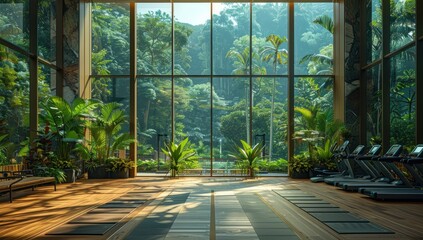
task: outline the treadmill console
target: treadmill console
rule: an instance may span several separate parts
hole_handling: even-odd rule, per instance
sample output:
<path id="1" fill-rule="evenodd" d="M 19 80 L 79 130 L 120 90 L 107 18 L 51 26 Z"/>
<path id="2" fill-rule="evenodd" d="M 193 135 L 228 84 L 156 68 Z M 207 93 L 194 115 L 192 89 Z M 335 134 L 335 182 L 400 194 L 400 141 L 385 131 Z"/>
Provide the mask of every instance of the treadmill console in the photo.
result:
<path id="1" fill-rule="evenodd" d="M 351 154 L 352 155 L 358 155 L 363 154 L 363 152 L 365 148 L 365 146 L 363 145 L 358 145 Z"/>
<path id="2" fill-rule="evenodd" d="M 373 145 L 366 155 L 374 156 L 380 153 L 381 149 L 381 145 Z"/>
<path id="3" fill-rule="evenodd" d="M 330 148 L 330 150 L 333 154 L 334 153 L 338 151 L 338 143 L 335 142 Z"/>
<path id="4" fill-rule="evenodd" d="M 347 150 L 349 143 L 349 141 L 348 140 L 344 141 L 344 142 L 338 149 L 339 152 L 343 152 Z"/>
<path id="5" fill-rule="evenodd" d="M 416 146 L 409 155 L 411 157 L 423 157 L 423 144 L 420 144 Z"/>
<path id="6" fill-rule="evenodd" d="M 385 154 L 385 156 L 397 156 L 401 154 L 402 150 L 402 145 L 395 144 L 394 146 L 393 144 Z"/>

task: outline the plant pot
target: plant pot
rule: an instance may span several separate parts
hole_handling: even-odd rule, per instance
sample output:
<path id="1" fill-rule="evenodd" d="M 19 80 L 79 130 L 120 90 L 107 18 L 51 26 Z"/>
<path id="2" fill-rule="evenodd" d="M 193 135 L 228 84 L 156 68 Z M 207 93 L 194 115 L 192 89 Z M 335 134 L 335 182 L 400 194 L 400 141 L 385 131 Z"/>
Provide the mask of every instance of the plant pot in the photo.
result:
<path id="1" fill-rule="evenodd" d="M 115 179 L 122 179 L 129 178 L 129 170 L 127 169 L 123 169 L 125 170 L 121 170 L 109 172 L 110 176 L 110 178 Z"/>
<path id="2" fill-rule="evenodd" d="M 108 178 L 108 173 L 105 166 L 100 166 L 93 169 L 89 169 L 88 172 L 88 178 L 91 179 L 103 179 Z"/>
<path id="3" fill-rule="evenodd" d="M 290 175 L 291 178 L 296 179 L 305 179 L 310 178 L 310 176 L 309 171 L 303 170 L 298 172 L 296 171 L 292 171 Z"/>
<path id="4" fill-rule="evenodd" d="M 62 183 L 74 183 L 76 180 L 76 171 L 73 169 L 63 169 L 63 170 L 65 177 L 65 181 Z"/>

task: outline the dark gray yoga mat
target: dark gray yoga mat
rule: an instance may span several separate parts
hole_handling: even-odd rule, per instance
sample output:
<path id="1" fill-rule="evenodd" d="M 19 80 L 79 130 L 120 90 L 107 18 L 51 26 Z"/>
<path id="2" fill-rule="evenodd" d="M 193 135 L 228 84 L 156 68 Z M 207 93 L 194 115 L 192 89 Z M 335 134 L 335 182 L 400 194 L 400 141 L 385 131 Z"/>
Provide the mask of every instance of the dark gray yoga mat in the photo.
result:
<path id="1" fill-rule="evenodd" d="M 70 223 L 88 223 L 92 224 L 103 223 L 101 224 L 108 223 L 113 224 L 118 222 L 128 214 L 125 213 L 94 213 L 90 214 L 85 214 L 77 218 L 72 220 Z"/>
<path id="2" fill-rule="evenodd" d="M 338 208 L 337 206 L 327 203 L 305 203 L 297 204 L 293 203 L 298 207 L 303 208 Z"/>
<path id="3" fill-rule="evenodd" d="M 349 212 L 337 207 L 333 208 L 333 207 L 329 208 L 300 208 L 303 210 L 309 213 L 336 213 Z"/>
<path id="4" fill-rule="evenodd" d="M 47 235 L 103 235 L 111 228 L 116 224 L 65 224 L 47 233 Z"/>
<path id="5" fill-rule="evenodd" d="M 326 223 L 335 222 L 339 223 L 344 222 L 350 222 L 348 223 L 355 222 L 368 222 L 368 221 L 359 217 L 355 216 L 350 213 L 310 213 L 311 215 L 320 221 Z"/>
<path id="6" fill-rule="evenodd" d="M 86 213 L 88 214 L 105 213 L 129 213 L 133 211 L 134 211 L 135 208 L 97 208 L 92 210 L 88 212 Z"/>
<path id="7" fill-rule="evenodd" d="M 369 222 L 367 223 L 361 223 L 357 222 L 353 223 L 349 222 L 347 223 L 326 223 L 328 226 L 338 233 L 343 234 L 391 234 L 395 233 L 387 229 L 377 225 Z"/>
<path id="8" fill-rule="evenodd" d="M 293 191 L 285 192 L 282 190 L 274 191 L 279 195 L 292 203 L 331 228 L 339 234 L 386 234 L 395 233 L 390 230 L 382 227 L 367 220 L 354 215 L 334 205 L 332 205 L 307 193 L 300 191 Z"/>
<path id="9" fill-rule="evenodd" d="M 110 202 L 99 206 L 98 208 L 136 208 L 142 204 L 128 203 L 116 203 Z"/>
<path id="10" fill-rule="evenodd" d="M 288 200 L 292 203 L 297 204 L 327 204 L 329 203 L 320 199 L 308 199 L 306 200 Z"/>

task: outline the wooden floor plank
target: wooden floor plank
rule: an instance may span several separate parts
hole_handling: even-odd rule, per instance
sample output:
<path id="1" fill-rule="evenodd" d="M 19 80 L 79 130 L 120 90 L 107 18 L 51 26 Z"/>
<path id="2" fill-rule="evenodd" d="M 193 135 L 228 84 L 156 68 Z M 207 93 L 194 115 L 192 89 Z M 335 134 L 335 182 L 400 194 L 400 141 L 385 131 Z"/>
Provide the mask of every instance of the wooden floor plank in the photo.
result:
<path id="1" fill-rule="evenodd" d="M 13 203 L 8 203 L 5 195 L 0 198 L 0 228 L 0 233 L 1 239 L 30 239 L 42 235 L 50 230 L 71 220 L 101 205 L 121 196 L 135 187 L 139 187 L 138 181 L 114 180 L 86 180 L 73 184 L 59 184 L 56 192 L 52 191 L 50 186 L 38 187 L 33 193 L 28 190 L 17 192 Z"/>
<path id="2" fill-rule="evenodd" d="M 0 197 L 0 239 L 54 239 L 44 234 L 49 231 L 74 219 L 114 199 L 125 199 L 124 195 L 129 196 L 127 200 L 131 200 L 140 194 L 145 198 L 149 198 L 146 206 L 130 213 L 118 227 L 122 228 L 125 222 L 129 222 L 131 217 L 138 215 L 147 216 L 150 210 L 148 205 L 165 191 L 171 191 L 177 186 L 198 187 L 231 184 L 239 186 L 238 192 L 255 192 L 283 218 L 302 231 L 299 237 L 318 239 L 421 239 L 423 231 L 423 204 L 414 202 L 385 202 L 373 200 L 361 194 L 345 192 L 334 187 L 321 183 L 316 184 L 309 181 L 291 180 L 287 178 L 263 178 L 245 181 L 240 180 L 234 181 L 220 179 L 194 178 L 183 178 L 171 180 L 166 180 L 162 178 L 149 178 L 144 177 L 126 180 L 86 180 L 71 184 L 59 184 L 56 192 L 52 191 L 51 186 L 39 187 L 34 192 L 29 191 L 20 191 L 15 194 L 14 203 L 9 203 L 7 195 Z M 298 189 L 381 226 L 392 230 L 396 234 L 352 234 L 336 235 L 332 230 L 273 191 L 274 189 L 278 190 L 289 189 Z M 97 237 L 86 237 L 82 236 L 77 239 L 105 239 Z M 73 239 L 67 236 L 59 239 Z"/>
<path id="3" fill-rule="evenodd" d="M 377 201 L 358 193 L 346 192 L 335 187 L 322 183 L 311 183 L 307 180 L 295 182 L 296 187 L 320 197 L 348 211 L 356 214 L 366 219 L 385 227 L 391 229 L 397 233 L 408 237 L 412 239 L 422 239 L 423 225 L 419 223 L 423 222 L 423 204 L 420 202 Z M 358 236 L 350 236 L 345 239 L 354 239 Z"/>

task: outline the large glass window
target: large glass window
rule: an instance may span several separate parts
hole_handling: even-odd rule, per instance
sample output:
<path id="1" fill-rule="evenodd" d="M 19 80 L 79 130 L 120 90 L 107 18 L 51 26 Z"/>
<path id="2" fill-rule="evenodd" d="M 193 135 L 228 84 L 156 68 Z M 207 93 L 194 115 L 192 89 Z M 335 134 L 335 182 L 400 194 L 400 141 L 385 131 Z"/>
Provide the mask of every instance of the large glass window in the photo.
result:
<path id="1" fill-rule="evenodd" d="M 38 94 L 41 101 L 48 96 L 55 95 L 56 95 L 56 70 L 48 66 L 41 64 L 39 64 L 39 69 L 40 69 L 38 77 Z"/>
<path id="2" fill-rule="evenodd" d="M 56 58 L 55 53 L 56 55 L 56 15 L 55 0 L 39 0 L 38 3 L 38 55 L 46 60 L 53 62 Z"/>
<path id="3" fill-rule="evenodd" d="M 29 31 L 28 27 L 29 15 L 29 0 L 21 0 L 19 1 L 4 1 L 0 2 L 0 37 L 14 44 L 27 50 L 29 49 Z"/>
<path id="4" fill-rule="evenodd" d="M 366 5 L 366 20 L 367 18 L 366 27 L 366 49 L 367 63 L 373 62 L 381 57 L 382 49 L 382 11 L 381 0 L 367 0 Z"/>
<path id="5" fill-rule="evenodd" d="M 390 135 L 391 137 L 390 144 L 402 144 L 406 146 L 412 147 L 415 141 L 415 121 L 416 99 L 416 82 L 415 59 L 415 47 L 409 49 L 401 54 L 391 58 L 390 64 L 391 62 L 390 101 Z"/>
<path id="6" fill-rule="evenodd" d="M 228 155 L 233 153 L 235 146 L 240 144 L 240 140 L 248 141 L 250 128 L 250 102 L 249 79 L 244 77 L 224 78 L 213 78 L 213 88 L 215 96 L 213 100 L 213 141 L 214 151 L 213 168 L 218 172 L 223 169 L 238 168 L 235 164 L 234 159 Z"/>
<path id="7" fill-rule="evenodd" d="M 137 86 L 137 112 L 138 142 L 138 152 L 139 158 L 138 166 L 140 166 L 139 171 L 158 171 L 165 170 L 166 166 L 165 157 L 161 150 L 165 142 L 170 140 L 171 134 L 171 120 L 172 122 L 171 109 L 172 105 L 171 100 L 171 79 L 167 77 L 159 78 L 150 78 L 147 77 L 138 79 Z"/>
<path id="8" fill-rule="evenodd" d="M 260 77 L 260 78 L 253 78 L 253 104 L 253 128 L 252 130 L 255 143 L 264 142 L 266 147 L 265 148 L 264 154 L 270 161 L 282 158 L 287 159 L 287 146 L 286 142 L 287 132 L 287 109 L 288 83 L 287 78 Z"/>
<path id="9" fill-rule="evenodd" d="M 210 90 L 211 92 L 210 78 L 175 78 L 175 138 L 176 142 L 180 142 L 184 139 L 188 137 L 196 151 L 199 159 L 198 163 L 193 162 L 182 167 L 186 170 L 193 170 L 203 168 L 201 166 L 210 162 L 210 145 L 211 127 L 210 129 L 211 118 L 210 114 L 211 108 Z"/>
<path id="10" fill-rule="evenodd" d="M 416 0 L 395 0 L 390 2 L 390 42 L 391 40 L 390 46 L 391 52 L 415 40 L 416 16 Z"/>
<path id="11" fill-rule="evenodd" d="M 137 6 L 137 46 L 139 54 L 137 56 L 137 69 L 139 74 L 156 75 L 171 74 L 172 62 L 172 28 L 171 3 L 139 3 Z M 183 44 L 180 40 L 176 44 Z"/>
<path id="12" fill-rule="evenodd" d="M 367 85 L 365 90 L 367 95 L 367 104 L 363 105 L 367 107 L 366 124 L 366 138 L 367 142 L 389 144 L 401 144 L 411 148 L 415 141 L 416 118 L 415 120 L 416 102 L 416 54 L 413 42 L 416 38 L 416 0 L 394 0 L 390 1 L 372 0 L 366 2 L 366 45 L 367 63 L 378 61 L 382 62 L 381 63 L 362 70 L 366 71 Z M 383 112 L 382 103 L 382 99 L 389 101 L 389 113 Z M 389 43 L 389 49 L 383 49 L 384 57 L 382 54 L 382 49 L 384 41 Z M 389 120 L 382 118 L 382 116 L 389 116 Z M 388 26 L 389 22 L 389 29 L 383 29 L 383 26 Z M 385 67 L 390 69 L 390 71 L 383 71 Z M 384 6 L 385 1 L 390 6 Z M 385 16 L 382 11 L 387 11 Z M 389 133 L 390 139 L 386 137 Z"/>
<path id="13" fill-rule="evenodd" d="M 293 8 L 287 8 L 290 3 L 264 2 L 260 3 L 238 2 L 189 3 L 175 2 L 142 3 L 136 3 L 137 44 L 136 42 L 138 83 L 137 90 L 138 131 L 140 171 L 162 171 L 168 163 L 161 150 L 165 142 L 174 139 L 177 143 L 188 136 L 199 157 L 199 162 L 188 167 L 187 174 L 210 174 L 209 169 L 216 175 L 234 173 L 229 169 L 242 169 L 230 155 L 241 140 L 254 144 L 260 142 L 266 145 L 263 156 L 266 160 L 259 164 L 260 170 L 286 169 L 287 150 L 288 94 L 288 55 L 289 43 L 295 48 L 295 74 L 311 76 L 297 79 L 296 101 L 299 107 L 310 108 L 315 107 L 324 112 L 333 108 L 332 77 L 315 77 L 321 75 L 331 76 L 333 72 L 333 3 L 296 3 Z M 120 18 L 113 26 L 120 27 L 119 37 L 130 36 L 126 30 L 120 31 L 128 22 L 128 4 L 94 3 L 93 8 L 93 77 L 98 80 L 92 82 L 98 98 L 110 97 L 110 92 L 98 90 L 108 88 L 114 78 L 101 78 L 105 75 L 127 74 L 119 66 L 124 63 L 126 71 L 129 57 L 124 51 L 119 52 L 122 58 L 117 58 L 110 36 L 114 36 L 112 25 L 106 21 L 110 18 Z M 288 43 L 288 12 L 294 8 L 295 42 Z M 128 38 L 119 39 L 126 44 Z M 328 114 L 328 122 L 333 116 Z"/>
<path id="14" fill-rule="evenodd" d="M 287 41 L 287 31 L 288 27 L 287 14 L 287 3 L 256 3 L 252 5 L 253 10 L 252 41 L 253 46 L 252 63 L 253 74 L 258 75 L 263 75 L 268 74 L 272 75 L 281 74 L 287 74 L 287 60 L 288 54 L 287 50 L 288 46 Z"/>
<path id="15" fill-rule="evenodd" d="M 92 6 L 92 68 L 93 74 L 104 75 L 129 74 L 129 60 L 130 56 L 129 51 L 129 4 L 125 3 L 93 3 Z"/>
<path id="16" fill-rule="evenodd" d="M 213 54 L 213 73 L 217 75 L 229 75 L 233 74 L 240 75 L 246 75 L 250 74 L 249 58 L 250 54 L 250 5 L 247 3 L 213 3 Z M 237 59 L 234 62 L 233 59 Z"/>
<path id="17" fill-rule="evenodd" d="M 333 33 L 334 29 L 333 16 L 333 10 L 332 3 L 295 3 L 295 17 L 294 22 L 295 32 L 295 74 L 299 75 L 302 74 L 323 74 L 328 75 L 333 74 Z"/>
<path id="18" fill-rule="evenodd" d="M 175 28 L 174 42 L 175 56 L 174 70 L 176 75 L 183 75 L 187 74 L 192 75 L 210 75 L 210 10 L 211 6 L 210 3 L 175 3 L 174 6 Z"/>
<path id="19" fill-rule="evenodd" d="M 381 144 L 382 128 L 382 74 L 380 65 L 377 65 L 367 71 L 367 117 L 367 143 L 374 144 Z"/>
<path id="20" fill-rule="evenodd" d="M 93 84 L 92 93 L 92 98 L 95 99 L 100 100 L 104 103 L 108 103 L 113 102 L 119 103 L 125 111 L 125 115 L 129 116 L 130 107 L 129 100 L 129 78 L 96 78 L 92 79 Z M 128 122 L 124 123 L 122 131 L 125 132 L 129 132 L 129 120 Z"/>
<path id="21" fill-rule="evenodd" d="M 294 139 L 295 144 L 294 147 L 295 155 L 291 167 L 292 171 L 301 172 L 300 169 L 305 169 L 297 163 L 305 164 L 303 165 L 310 167 L 316 164 L 329 168 L 333 167 L 333 163 L 319 154 L 319 152 L 323 153 L 328 150 L 327 146 L 330 146 L 338 140 L 335 136 L 339 134 L 339 123 L 333 119 L 333 79 L 320 77 L 301 77 L 295 79 L 294 106 L 295 113 L 294 122 L 294 130 L 295 128 Z M 323 150 L 318 151 L 319 148 Z"/>
<path id="22" fill-rule="evenodd" d="M 20 150 L 29 136 L 29 79 L 28 60 L 21 55 L 1 45 L 0 46 L 0 145 L 2 149 L 0 152 L 0 165 L 4 164 L 8 164 L 10 160 L 16 158 Z M 43 74 L 40 74 L 39 79 L 39 84 L 43 86 Z"/>

